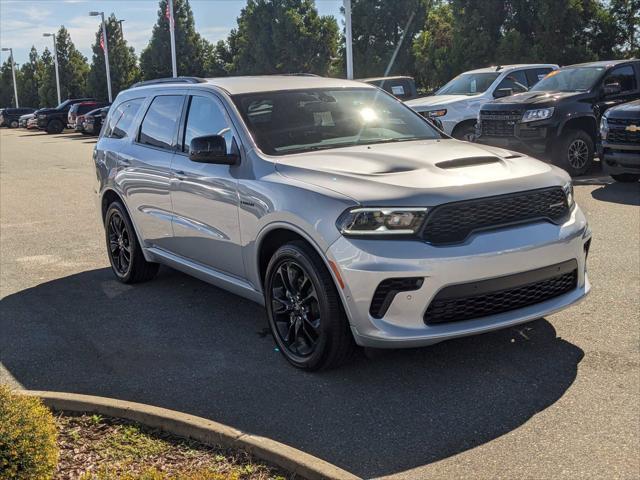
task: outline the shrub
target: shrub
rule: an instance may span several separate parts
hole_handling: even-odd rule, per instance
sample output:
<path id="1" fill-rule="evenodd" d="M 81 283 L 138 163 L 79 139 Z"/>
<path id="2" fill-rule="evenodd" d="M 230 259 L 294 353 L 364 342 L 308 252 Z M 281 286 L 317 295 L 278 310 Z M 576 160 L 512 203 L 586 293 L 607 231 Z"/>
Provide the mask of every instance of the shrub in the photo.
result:
<path id="1" fill-rule="evenodd" d="M 59 452 L 57 445 L 57 433 L 53 416 L 47 407 L 37 398 L 15 394 L 6 386 L 0 384 L 0 479 L 31 480 L 43 480 L 50 479 L 54 474 L 57 464 Z"/>

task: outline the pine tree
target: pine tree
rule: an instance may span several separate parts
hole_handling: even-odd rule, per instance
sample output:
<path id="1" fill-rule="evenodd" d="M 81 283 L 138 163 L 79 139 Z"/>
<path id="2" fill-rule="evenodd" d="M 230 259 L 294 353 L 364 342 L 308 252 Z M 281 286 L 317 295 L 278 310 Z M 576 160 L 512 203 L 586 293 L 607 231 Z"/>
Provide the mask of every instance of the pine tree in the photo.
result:
<path id="1" fill-rule="evenodd" d="M 39 105 L 42 107 L 55 107 L 57 104 L 57 96 L 55 70 L 53 56 L 49 50 L 45 48 L 41 57 L 41 63 L 40 82 L 38 90 L 39 98 Z"/>
<path id="2" fill-rule="evenodd" d="M 23 64 L 20 69 L 19 95 L 20 103 L 24 106 L 37 108 L 40 104 L 39 94 L 38 91 L 41 79 L 40 80 L 41 68 L 41 60 L 35 47 L 33 45 L 29 54 L 29 61 Z"/>
<path id="3" fill-rule="evenodd" d="M 211 61 L 207 56 L 211 51 L 210 45 L 196 30 L 192 11 L 188 0 L 174 0 L 174 12 L 177 70 L 178 76 L 206 76 L 206 70 Z M 160 0 L 159 5 L 157 22 L 153 28 L 151 40 L 140 56 L 140 64 L 143 80 L 172 76 L 171 48 L 170 39 L 169 21 L 166 16 L 167 6 L 167 0 Z"/>
<path id="4" fill-rule="evenodd" d="M 123 36 L 116 17 L 113 13 L 106 21 L 106 25 L 112 93 L 114 99 L 120 91 L 129 87 L 141 78 L 137 64 L 137 60 L 133 48 L 128 46 Z M 102 32 L 101 24 L 96 34 L 96 41 L 92 47 L 93 56 L 87 82 L 87 92 L 91 96 L 104 101 L 108 99 L 107 81 L 104 54 L 100 43 Z"/>
<path id="5" fill-rule="evenodd" d="M 70 37 L 66 29 L 63 25 L 59 30 L 56 39 L 62 99 L 71 98 L 78 98 L 86 95 L 86 90 L 87 78 L 89 71 L 89 66 L 85 57 L 77 50 Z"/>
<path id="6" fill-rule="evenodd" d="M 9 107 L 15 107 L 14 94 L 11 60 L 9 57 L 2 65 L 0 68 L 0 107 L 4 108 Z"/>
<path id="7" fill-rule="evenodd" d="M 454 38 L 454 21 L 451 6 L 447 3 L 439 3 L 427 12 L 425 23 L 425 29 L 418 35 L 413 44 L 416 75 L 418 83 L 429 90 L 443 85 L 454 76 L 453 66 L 450 61 Z"/>

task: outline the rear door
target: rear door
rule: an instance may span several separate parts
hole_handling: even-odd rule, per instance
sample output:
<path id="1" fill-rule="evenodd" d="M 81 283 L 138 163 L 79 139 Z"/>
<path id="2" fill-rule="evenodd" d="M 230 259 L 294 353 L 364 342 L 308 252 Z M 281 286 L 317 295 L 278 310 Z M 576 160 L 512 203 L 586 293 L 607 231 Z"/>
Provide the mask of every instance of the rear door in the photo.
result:
<path id="1" fill-rule="evenodd" d="M 177 141 L 177 132 L 185 97 L 181 94 L 154 95 L 144 107 L 144 113 L 129 148 L 120 153 L 117 182 L 127 199 L 127 204 L 135 225 L 144 245 L 167 248 L 173 234 L 171 222 L 172 209 L 170 194 L 171 163 L 175 152 Z"/>
<path id="2" fill-rule="evenodd" d="M 238 191 L 237 166 L 222 165 L 193 162 L 189 158 L 189 148 L 192 138 L 209 135 L 221 135 L 225 138 L 228 151 L 237 147 L 233 126 L 220 100 L 214 95 L 207 92 L 198 92 L 190 97 L 186 106 L 186 120 L 181 128 L 179 147 L 172 163 L 171 197 L 173 208 L 173 237 L 170 250 L 179 255 L 206 266 L 243 279 L 245 274 L 242 256 L 238 212 Z"/>

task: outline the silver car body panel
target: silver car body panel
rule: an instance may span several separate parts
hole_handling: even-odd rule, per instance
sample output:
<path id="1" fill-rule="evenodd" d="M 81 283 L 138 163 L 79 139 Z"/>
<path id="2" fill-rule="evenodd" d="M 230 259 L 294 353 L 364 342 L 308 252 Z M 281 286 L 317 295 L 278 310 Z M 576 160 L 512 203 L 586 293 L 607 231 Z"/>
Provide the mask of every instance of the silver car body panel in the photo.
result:
<path id="1" fill-rule="evenodd" d="M 129 212 L 146 259 L 166 264 L 251 300 L 264 303 L 259 255 L 263 241 L 275 230 L 294 232 L 307 241 L 321 257 L 338 287 L 357 344 L 392 348 L 426 345 L 447 339 L 508 326 L 552 313 L 581 299 L 590 289 L 586 274 L 584 244 L 590 237 L 586 219 L 577 205 L 564 225 L 539 222 L 473 234 L 464 244 L 438 248 L 417 240 L 357 240 L 341 236 L 334 222 L 346 209 L 356 206 L 417 206 L 432 207 L 449 202 L 555 186 L 563 186 L 570 180 L 566 173 L 555 167 L 510 151 L 446 139 L 352 147 L 274 157 L 259 150 L 231 100 L 235 80 L 227 78 L 191 85 L 167 85 L 139 87 L 120 93 L 113 105 L 136 98 L 147 98 L 125 139 L 113 139 L 101 136 L 94 151 L 100 204 L 104 209 L 104 195 L 118 195 Z M 575 258 L 579 266 L 578 288 L 568 294 L 525 308 L 475 320 L 427 326 L 422 318 L 431 298 L 446 285 L 522 272 Z M 225 112 L 240 151 L 241 163 L 233 166 L 193 163 L 181 152 L 169 152 L 135 143 L 138 127 L 153 96 L 160 94 L 190 95 L 197 93 L 216 97 Z M 406 276 L 425 276 L 423 287 L 409 295 L 397 295 L 383 319 L 373 319 L 368 312 L 373 292 L 382 279 Z M 309 84 L 362 88 L 362 83 L 309 77 L 277 77 L 244 78 L 237 82 L 239 92 L 273 89 L 313 88 Z M 445 168 L 439 163 L 458 158 L 486 160 L 460 168 Z M 112 108 L 106 122 L 117 108 Z"/>

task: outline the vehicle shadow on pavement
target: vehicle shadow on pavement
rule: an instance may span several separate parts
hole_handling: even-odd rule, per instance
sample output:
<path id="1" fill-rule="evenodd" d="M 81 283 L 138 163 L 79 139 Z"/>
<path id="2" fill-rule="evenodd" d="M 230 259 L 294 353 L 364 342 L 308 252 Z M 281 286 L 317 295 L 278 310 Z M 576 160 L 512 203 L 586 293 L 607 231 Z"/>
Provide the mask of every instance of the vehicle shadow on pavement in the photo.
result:
<path id="1" fill-rule="evenodd" d="M 0 360 L 12 376 L 27 389 L 62 391 L 99 395 L 151 404 L 206 417 L 254 434 L 266 436 L 308 452 L 368 479 L 428 464 L 486 443 L 519 427 L 561 398 L 575 380 L 583 350 L 557 336 L 552 324 L 543 319 L 519 327 L 443 343 L 428 348 L 392 351 L 371 360 L 360 354 L 344 368 L 312 374 L 291 368 L 276 350 L 267 329 L 264 310 L 255 304 L 165 267 L 154 281 L 134 286 L 121 285 L 106 267 L 54 280 L 8 296 L 0 302 Z"/>
<path id="2" fill-rule="evenodd" d="M 610 183 L 603 183 L 601 187 L 593 190 L 591 194 L 594 199 L 607 202 L 636 206 L 640 206 L 640 183 L 636 182 L 632 183 L 622 183 L 613 181 Z"/>

